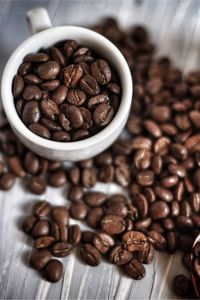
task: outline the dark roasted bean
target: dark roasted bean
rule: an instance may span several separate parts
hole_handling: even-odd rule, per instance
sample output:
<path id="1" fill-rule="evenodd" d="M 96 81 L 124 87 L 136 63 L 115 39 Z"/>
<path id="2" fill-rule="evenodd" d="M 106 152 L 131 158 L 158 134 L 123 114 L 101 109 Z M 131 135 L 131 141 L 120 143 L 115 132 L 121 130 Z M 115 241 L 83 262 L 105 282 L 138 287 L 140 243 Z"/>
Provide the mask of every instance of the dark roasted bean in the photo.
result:
<path id="1" fill-rule="evenodd" d="M 53 283 L 57 282 L 61 279 L 63 271 L 63 266 L 61 262 L 59 260 L 51 259 L 45 266 L 42 271 L 44 278 L 48 281 Z"/>
<path id="2" fill-rule="evenodd" d="M 81 249 L 80 252 L 81 257 L 85 262 L 91 266 L 98 266 L 100 264 L 101 260 L 101 256 L 99 252 L 95 247 L 90 244 L 84 244 Z"/>
<path id="3" fill-rule="evenodd" d="M 142 279 L 145 276 L 146 272 L 144 267 L 137 259 L 133 258 L 128 264 L 124 265 L 124 269 L 127 274 L 132 278 L 136 280 Z"/>
<path id="4" fill-rule="evenodd" d="M 35 252 L 31 255 L 30 260 L 30 264 L 34 269 L 39 270 L 43 269 L 47 263 L 51 260 L 52 256 L 50 252 L 47 250 L 40 250 L 42 251 Z"/>

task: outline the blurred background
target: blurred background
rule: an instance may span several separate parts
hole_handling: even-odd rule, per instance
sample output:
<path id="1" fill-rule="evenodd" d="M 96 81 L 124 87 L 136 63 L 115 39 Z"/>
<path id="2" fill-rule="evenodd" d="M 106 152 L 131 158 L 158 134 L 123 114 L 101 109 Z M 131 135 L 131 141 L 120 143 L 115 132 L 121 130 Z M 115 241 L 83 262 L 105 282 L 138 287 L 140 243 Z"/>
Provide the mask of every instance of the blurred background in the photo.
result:
<path id="1" fill-rule="evenodd" d="M 29 29 L 27 25 L 26 16 L 27 11 L 36 7 L 46 7 L 54 26 L 63 25 L 77 25 L 89 27 L 98 23 L 104 18 L 109 16 L 116 17 L 122 28 L 130 28 L 135 24 L 143 24 L 148 28 L 152 40 L 156 43 L 158 50 L 157 55 L 168 55 L 176 66 L 186 72 L 192 69 L 199 69 L 200 63 L 200 0 L 67 0 L 63 1 L 55 0 L 45 0 L 41 1 L 35 0 L 0 0 L 0 79 L 4 67 L 10 55 L 20 43 L 30 36 Z M 71 258 L 66 265 L 66 272 L 62 287 L 60 283 L 54 286 L 42 281 L 21 262 L 21 254 L 26 247 L 24 243 L 24 235 L 15 227 L 13 218 L 8 215 L 5 232 L 7 236 L 7 227 L 13 234 L 5 244 L 1 245 L 2 251 L 0 257 L 0 291 L 5 299 L 11 299 L 90 299 L 171 299 L 175 297 L 169 285 L 174 274 L 182 271 L 179 255 L 169 257 L 165 254 L 158 254 L 155 262 L 147 267 L 147 275 L 144 280 L 137 282 L 124 277 L 116 270 L 103 264 L 98 271 L 84 266 L 77 260 Z M 27 196 L 23 190 L 16 186 L 12 194 L 2 194 L 2 201 L 9 212 L 12 205 L 12 213 L 15 219 L 21 215 L 20 201 L 25 203 L 28 198 L 32 199 L 31 195 Z M 59 196 L 50 190 L 47 199 L 55 196 L 56 200 L 60 200 Z M 13 248 L 13 237 L 16 242 L 14 252 L 8 250 Z M 4 211 L 2 211 L 2 225 L 4 220 Z M 1 269 L 4 262 L 5 270 Z"/>

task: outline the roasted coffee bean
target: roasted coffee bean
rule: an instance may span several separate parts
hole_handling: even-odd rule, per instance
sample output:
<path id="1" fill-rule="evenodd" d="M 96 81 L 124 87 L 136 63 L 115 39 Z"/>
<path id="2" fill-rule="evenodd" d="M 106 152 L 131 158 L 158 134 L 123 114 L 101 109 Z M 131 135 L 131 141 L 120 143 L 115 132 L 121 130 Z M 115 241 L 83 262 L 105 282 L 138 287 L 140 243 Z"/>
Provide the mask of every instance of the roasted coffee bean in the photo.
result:
<path id="1" fill-rule="evenodd" d="M 32 53 L 25 56 L 24 61 L 25 62 L 35 62 L 39 63 L 46 62 L 48 59 L 49 61 L 49 57 L 46 53 L 38 52 L 39 53 L 32 54 Z"/>
<path id="2" fill-rule="evenodd" d="M 81 67 L 77 65 L 73 65 L 73 64 L 65 68 L 63 72 L 63 79 L 66 86 L 70 88 L 75 88 L 77 85 L 79 81 L 83 75 L 83 71 Z"/>
<path id="3" fill-rule="evenodd" d="M 53 59 L 59 63 L 60 65 L 64 66 L 66 64 L 66 60 L 62 52 L 56 47 L 51 47 L 50 50 L 51 55 Z"/>
<path id="4" fill-rule="evenodd" d="M 132 278 L 136 280 L 140 280 L 141 279 L 145 276 L 146 272 L 144 266 L 135 258 L 133 258 L 128 264 L 124 265 L 124 269 L 127 274 Z"/>
<path id="5" fill-rule="evenodd" d="M 70 170 L 69 172 L 69 176 L 70 180 L 73 185 L 79 185 L 80 181 L 80 173 L 81 175 L 80 170 L 80 168 L 78 166 L 73 166 Z"/>
<path id="6" fill-rule="evenodd" d="M 84 139 L 88 137 L 89 137 L 90 134 L 88 130 L 82 129 L 78 129 L 80 130 L 75 131 L 72 136 L 72 140 L 75 141 Z"/>
<path id="7" fill-rule="evenodd" d="M 62 162 L 58 161 L 48 161 L 48 171 L 52 172 L 50 171 L 55 171 L 61 168 L 62 168 Z"/>
<path id="8" fill-rule="evenodd" d="M 166 202 L 171 202 L 173 199 L 173 194 L 170 190 L 157 186 L 156 186 L 154 190 L 157 197 L 158 197 L 162 200 Z"/>
<path id="9" fill-rule="evenodd" d="M 68 40 L 64 45 L 63 49 L 64 53 L 68 58 L 72 56 L 74 52 L 74 50 L 76 50 L 78 46 L 77 42 L 74 40 Z"/>
<path id="10" fill-rule="evenodd" d="M 63 266 L 61 262 L 59 260 L 51 259 L 45 266 L 42 271 L 42 273 L 45 279 L 50 282 L 54 283 L 59 281 L 61 279 L 63 271 Z"/>
<path id="11" fill-rule="evenodd" d="M 55 222 L 51 223 L 51 236 L 58 242 L 66 242 L 68 239 L 68 230 L 65 224 L 60 222 L 54 223 Z"/>
<path id="12" fill-rule="evenodd" d="M 39 195 L 44 193 L 46 190 L 46 183 L 43 177 L 39 176 L 33 176 L 29 178 L 28 183 L 28 188 L 32 193 L 37 194 Z"/>
<path id="13" fill-rule="evenodd" d="M 103 85 L 108 83 L 111 79 L 111 70 L 108 64 L 105 60 L 101 59 L 99 59 L 95 61 L 91 64 L 91 70 L 92 74 L 97 81 L 98 83 Z"/>
<path id="14" fill-rule="evenodd" d="M 134 229 L 140 231 L 145 231 L 150 226 L 152 221 L 151 218 L 147 218 L 149 217 L 139 220 L 141 221 L 136 221 L 134 225 Z"/>
<path id="15" fill-rule="evenodd" d="M 166 218 L 162 220 L 162 224 L 163 226 L 167 231 L 171 231 L 175 229 L 175 225 L 174 221 L 170 218 Z"/>
<path id="16" fill-rule="evenodd" d="M 71 253 L 72 249 L 72 245 L 67 242 L 59 242 L 55 243 L 51 248 L 51 251 L 54 256 L 59 257 L 65 257 L 69 255 Z"/>
<path id="17" fill-rule="evenodd" d="M 45 127 L 51 131 L 59 131 L 63 128 L 59 127 L 61 126 L 59 125 L 53 121 L 50 120 L 46 118 L 42 117 L 40 120 L 40 123 L 45 126 Z"/>
<path id="18" fill-rule="evenodd" d="M 134 205 L 137 207 L 139 215 L 141 218 L 145 218 L 148 214 L 149 208 L 148 202 L 146 198 L 143 194 L 139 193 L 141 194 L 137 194 L 134 201 Z"/>
<path id="19" fill-rule="evenodd" d="M 186 172 L 184 168 L 185 167 L 183 167 L 180 165 L 174 164 L 170 164 L 168 167 L 169 172 L 174 175 L 176 175 L 182 178 L 186 176 Z"/>
<path id="20" fill-rule="evenodd" d="M 93 123 L 92 118 L 92 116 L 89 110 L 84 107 L 80 107 L 79 109 L 80 109 L 83 119 L 83 123 L 82 127 L 83 129 L 87 129 L 91 128 Z"/>
<path id="21" fill-rule="evenodd" d="M 151 164 L 153 172 L 156 174 L 154 175 L 159 175 L 161 173 L 163 165 L 163 161 L 161 156 L 159 155 L 154 155 L 152 158 Z"/>
<path id="22" fill-rule="evenodd" d="M 47 61 L 49 62 L 45 62 L 39 65 L 37 69 L 37 73 L 41 79 L 47 80 L 51 80 L 56 78 L 60 71 L 60 65 L 55 61 Z"/>
<path id="23" fill-rule="evenodd" d="M 143 124 L 148 133 L 154 137 L 157 138 L 161 136 L 161 132 L 160 128 L 154 121 L 150 120 L 145 120 Z"/>
<path id="24" fill-rule="evenodd" d="M 188 217 L 182 216 L 178 216 L 178 218 L 176 220 L 176 225 L 179 231 L 183 232 L 187 232 L 192 230 L 193 228 L 193 224 L 192 220 Z"/>
<path id="25" fill-rule="evenodd" d="M 101 257 L 100 253 L 95 247 L 90 244 L 84 244 L 81 248 L 80 253 L 81 257 L 88 265 L 93 266 L 97 266 L 99 265 L 101 261 Z"/>
<path id="26" fill-rule="evenodd" d="M 147 238 L 150 243 L 154 246 L 156 250 L 160 251 L 164 251 L 166 246 L 166 241 L 165 239 L 162 235 L 155 231 L 149 231 L 147 234 Z"/>
<path id="27" fill-rule="evenodd" d="M 184 185 L 182 181 L 179 181 L 176 186 L 174 194 L 175 195 L 175 199 L 179 202 L 182 200 L 185 189 Z"/>
<path id="28" fill-rule="evenodd" d="M 166 137 L 162 136 L 159 138 L 158 138 L 154 144 L 154 150 L 155 154 L 160 154 L 158 155 L 163 156 L 167 154 L 168 153 L 168 149 L 170 144 L 170 139 Z"/>
<path id="29" fill-rule="evenodd" d="M 95 232 L 89 231 L 82 231 L 81 238 L 81 242 L 84 244 L 92 244 L 94 236 L 95 236 Z"/>
<path id="30" fill-rule="evenodd" d="M 151 161 L 151 152 L 149 150 L 145 149 L 141 149 L 137 150 L 137 151 L 134 156 L 134 163 L 137 169 L 142 170 L 148 169 L 150 167 Z"/>
<path id="31" fill-rule="evenodd" d="M 66 142 L 70 141 L 70 136 L 67 132 L 63 131 L 55 131 L 57 132 L 53 132 L 52 135 L 52 140 L 59 142 Z"/>
<path id="32" fill-rule="evenodd" d="M 78 202 L 74 202 L 70 207 L 70 216 L 74 219 L 81 220 L 85 219 L 88 211 L 87 207 L 84 203 Z"/>
<path id="33" fill-rule="evenodd" d="M 89 192 L 84 195 L 84 200 L 86 203 L 88 205 L 92 207 L 99 206 L 103 204 L 106 200 L 106 194 L 99 192 Z"/>
<path id="34" fill-rule="evenodd" d="M 120 86 L 118 84 L 111 82 L 106 85 L 107 90 L 108 90 L 113 94 L 118 94 L 116 95 L 120 94 Z"/>
<path id="35" fill-rule="evenodd" d="M 113 107 L 108 104 L 104 103 L 100 104 L 95 108 L 93 115 L 93 118 L 94 122 L 97 126 L 104 127 L 112 120 L 114 113 Z"/>
<path id="36" fill-rule="evenodd" d="M 97 207 L 90 209 L 88 212 L 86 220 L 88 225 L 93 228 L 97 228 L 100 227 L 101 221 L 104 215 L 104 210 L 100 207 Z"/>
<path id="37" fill-rule="evenodd" d="M 162 201 L 157 201 L 153 202 L 150 206 L 150 215 L 153 220 L 156 220 L 163 219 L 168 216 L 169 212 L 169 207 L 166 202 Z"/>
<path id="38" fill-rule="evenodd" d="M 34 238 L 37 238 L 43 236 L 47 236 L 49 233 L 49 222 L 46 220 L 38 220 L 33 227 L 31 232 L 31 236 Z"/>
<path id="39" fill-rule="evenodd" d="M 194 247 L 193 250 L 193 254 L 197 257 L 199 257 L 200 255 L 200 243 L 198 242 L 197 242 Z"/>
<path id="40" fill-rule="evenodd" d="M 41 96 L 42 96 L 42 92 L 40 88 L 38 86 L 34 85 L 29 85 L 25 87 L 23 91 L 23 97 L 24 99 L 29 101 L 32 100 L 40 100 Z"/>
<path id="41" fill-rule="evenodd" d="M 25 177 L 26 174 L 24 170 L 21 162 L 18 156 L 14 155 L 15 156 L 10 156 L 8 159 L 8 165 L 11 171 L 18 177 Z"/>
<path id="42" fill-rule="evenodd" d="M 56 90 L 51 93 L 51 99 L 58 105 L 62 104 L 65 101 L 67 94 L 68 89 L 67 88 L 65 85 L 59 85 L 59 86 Z"/>
<path id="43" fill-rule="evenodd" d="M 91 95 L 95 95 L 99 94 L 100 90 L 100 88 L 95 78 L 88 74 L 87 74 L 83 76 L 80 82 L 80 86 L 83 91 L 87 93 L 85 94 Z"/>
<path id="44" fill-rule="evenodd" d="M 150 204 L 151 203 L 154 202 L 156 199 L 156 197 L 153 189 L 149 187 L 147 187 L 143 189 L 143 193 L 146 198 Z"/>
<path id="45" fill-rule="evenodd" d="M 164 234 L 165 233 L 165 229 L 164 228 L 161 224 L 157 222 L 153 222 L 150 226 L 150 230 L 156 231 L 157 232 L 161 234 Z"/>
<path id="46" fill-rule="evenodd" d="M 126 264 L 131 260 L 132 256 L 132 255 L 129 251 L 125 250 L 120 246 L 115 246 L 111 251 L 109 255 L 110 262 L 116 265 L 121 266 Z"/>
<path id="47" fill-rule="evenodd" d="M 154 120 L 159 122 L 162 123 L 166 122 L 170 120 L 171 116 L 170 108 L 167 106 L 163 106 L 165 105 L 161 106 L 162 105 L 158 106 L 152 107 L 151 111 L 150 113 L 152 117 Z"/>
<path id="48" fill-rule="evenodd" d="M 80 242 L 81 238 L 81 232 L 80 227 L 76 224 L 77 225 L 73 225 L 69 226 L 68 231 L 68 242 L 72 245 L 76 245 Z"/>
<path id="49" fill-rule="evenodd" d="M 169 176 L 162 179 L 161 184 L 164 188 L 170 188 L 176 185 L 177 184 L 179 179 L 177 175 L 171 175 L 173 176 Z"/>
<path id="50" fill-rule="evenodd" d="M 67 94 L 67 101 L 71 104 L 77 106 L 82 106 L 86 99 L 86 94 L 82 91 L 78 89 L 70 89 Z"/>
<path id="51" fill-rule="evenodd" d="M 25 103 L 22 115 L 22 119 L 25 124 L 28 125 L 35 123 L 38 123 L 39 119 L 40 119 L 41 115 L 39 107 L 38 102 L 34 100 Z"/>
<path id="52" fill-rule="evenodd" d="M 190 201 L 189 199 L 190 203 L 189 201 L 191 207 L 193 211 L 193 212 L 198 213 L 200 209 L 200 193 L 193 193 L 190 197 Z"/>
<path id="53" fill-rule="evenodd" d="M 154 255 L 154 249 L 153 245 L 149 244 L 145 244 L 147 245 L 143 248 L 143 250 L 138 252 L 137 257 L 138 261 L 144 264 L 149 264 L 153 261 Z"/>
<path id="54" fill-rule="evenodd" d="M 32 64 L 29 62 L 25 62 L 27 63 L 22 63 L 19 68 L 18 71 L 21 76 L 25 76 L 25 75 L 29 74 L 29 73 L 31 70 Z"/>
<path id="55" fill-rule="evenodd" d="M 73 105 L 70 105 L 68 109 L 67 116 L 73 129 L 76 129 L 80 128 L 83 124 L 83 117 L 81 112 L 79 108 Z"/>
<path id="56" fill-rule="evenodd" d="M 35 240 L 34 245 L 35 248 L 38 249 L 42 249 L 47 248 L 52 245 L 55 241 L 55 239 L 53 237 L 49 236 L 45 236 L 43 237 L 39 237 Z"/>
<path id="57" fill-rule="evenodd" d="M 96 183 L 97 180 L 96 171 L 94 168 L 85 168 L 82 172 L 82 183 L 85 188 L 89 188 L 93 187 Z"/>
<path id="58" fill-rule="evenodd" d="M 113 238 L 107 234 L 102 232 L 100 232 L 96 234 L 93 240 L 93 243 L 96 249 L 98 249 L 100 253 L 104 254 L 108 252 L 110 248 L 114 246 L 115 244 L 115 242 Z"/>
<path id="59" fill-rule="evenodd" d="M 107 233 L 111 235 L 119 234 L 123 232 L 125 229 L 126 224 L 125 223 L 124 219 L 120 216 L 112 214 L 108 214 L 102 219 L 101 224 L 102 229 Z"/>
<path id="60" fill-rule="evenodd" d="M 68 193 L 68 197 L 70 201 L 78 202 L 82 200 L 84 191 L 83 192 L 83 187 L 79 186 L 71 186 Z"/>
<path id="61" fill-rule="evenodd" d="M 40 162 L 38 156 L 33 153 L 30 151 L 28 151 L 25 156 L 24 161 L 24 167 L 26 171 L 27 172 L 33 175 L 37 174 L 39 172 L 40 166 Z"/>
<path id="62" fill-rule="evenodd" d="M 44 201 L 40 201 L 36 203 L 33 207 L 33 214 L 37 217 L 43 217 L 47 216 L 50 212 L 51 207 L 49 203 L 47 201 L 43 200 Z"/>
<path id="63" fill-rule="evenodd" d="M 112 199 L 108 199 L 106 203 L 106 205 L 104 209 L 105 213 L 108 214 L 113 214 L 121 216 L 124 218 L 125 217 L 128 215 L 128 209 L 125 203 L 124 203 L 120 201 L 112 201 Z"/>
<path id="64" fill-rule="evenodd" d="M 29 233 L 30 233 L 32 229 L 36 222 L 37 222 L 38 218 L 32 215 L 27 217 L 26 218 L 23 222 L 22 227 L 24 232 Z"/>
<path id="65" fill-rule="evenodd" d="M 19 97 L 19 96 L 23 90 L 24 86 L 24 82 L 22 77 L 20 75 L 16 75 L 13 80 L 13 85 L 12 89 L 13 95 L 15 98 Z"/>
<path id="66" fill-rule="evenodd" d="M 90 98 L 88 101 L 87 106 L 88 104 L 88 108 L 94 108 L 98 105 L 102 103 L 109 103 L 109 98 L 108 94 L 104 93 L 99 95 L 98 95 Z"/>
<path id="67" fill-rule="evenodd" d="M 51 186 L 55 187 L 59 187 L 64 185 L 65 183 L 66 185 L 67 179 L 65 172 L 62 170 L 58 170 L 52 173 L 51 174 L 49 178 L 49 182 Z"/>
<path id="68" fill-rule="evenodd" d="M 60 113 L 60 111 L 57 105 L 54 101 L 50 99 L 45 99 L 47 100 L 42 100 L 40 105 L 41 107 L 42 112 L 46 118 L 47 118 L 52 121 L 56 121 L 55 120 Z"/>
<path id="69" fill-rule="evenodd" d="M 184 274 L 179 274 L 181 275 L 178 275 L 174 278 L 173 283 L 173 289 L 176 295 L 177 294 L 179 296 L 183 297 L 187 297 L 188 294 L 190 289 L 190 285 L 189 280 Z"/>
<path id="70" fill-rule="evenodd" d="M 38 135 L 43 138 L 48 139 L 50 139 L 51 133 L 50 135 L 50 131 L 47 128 L 40 124 L 31 124 L 30 126 L 29 124 L 29 129 L 34 133 L 37 135 Z"/>
<path id="71" fill-rule="evenodd" d="M 105 165 L 102 165 L 98 173 L 98 177 L 99 181 L 101 181 L 107 183 L 113 182 L 115 173 L 114 167 L 111 165 L 103 164 Z M 119 169 L 118 171 L 118 179 L 119 177 Z"/>
<path id="72" fill-rule="evenodd" d="M 177 236 L 176 232 L 172 231 L 170 232 L 168 232 L 166 236 L 166 246 L 168 253 L 172 254 L 176 251 L 177 247 Z"/>
<path id="73" fill-rule="evenodd" d="M 62 224 L 68 225 L 69 219 L 69 213 L 68 209 L 63 206 L 56 206 L 52 208 L 51 212 L 51 216 L 54 222 L 59 223 L 64 223 Z"/>
<path id="74" fill-rule="evenodd" d="M 34 269 L 39 270 L 43 269 L 47 263 L 51 260 L 52 256 L 50 252 L 47 250 L 40 250 L 42 251 L 35 252 L 31 255 L 30 260 L 30 264 Z"/>
<path id="75" fill-rule="evenodd" d="M 60 81 L 55 79 L 53 80 L 52 80 L 44 82 L 40 85 L 43 90 L 49 91 L 53 91 L 59 87 L 60 83 Z"/>
<path id="76" fill-rule="evenodd" d="M 140 184 L 142 186 L 151 186 L 154 182 L 154 176 L 153 172 L 149 170 L 144 170 L 146 171 L 141 171 L 137 173 L 137 177 L 136 177 L 138 184 Z"/>
<path id="77" fill-rule="evenodd" d="M 129 251 L 132 252 L 138 251 L 142 251 L 146 246 L 147 242 L 147 238 L 146 237 L 142 232 L 136 231 L 128 231 L 123 235 L 122 239 L 124 243 L 124 248 Z"/>

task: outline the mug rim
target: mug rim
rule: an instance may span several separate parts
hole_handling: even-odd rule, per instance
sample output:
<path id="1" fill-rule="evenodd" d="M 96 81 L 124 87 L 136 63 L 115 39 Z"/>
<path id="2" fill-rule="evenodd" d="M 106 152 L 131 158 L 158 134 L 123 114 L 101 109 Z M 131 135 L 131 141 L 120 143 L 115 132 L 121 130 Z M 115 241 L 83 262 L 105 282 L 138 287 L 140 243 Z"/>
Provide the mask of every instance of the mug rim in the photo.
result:
<path id="1" fill-rule="evenodd" d="M 56 26 L 58 27 L 49 28 L 30 37 L 17 47 L 8 60 L 4 69 L 1 85 L 2 104 L 9 122 L 14 129 L 24 137 L 34 143 L 42 147 L 54 150 L 63 151 L 81 149 L 89 147 L 101 142 L 112 134 L 113 131 L 122 123 L 125 116 L 126 116 L 130 109 L 132 98 L 132 93 L 133 87 L 131 73 L 125 58 L 116 46 L 106 38 L 100 34 L 89 29 L 79 26 Z M 97 41 L 112 52 L 121 71 L 118 75 L 120 79 L 122 87 L 122 92 L 120 104 L 116 114 L 110 123 L 98 133 L 92 136 L 79 141 L 58 142 L 56 141 L 46 139 L 35 134 L 23 123 L 16 110 L 14 103 L 14 98 L 8 95 L 8 89 L 10 89 L 10 83 L 7 79 L 8 73 L 12 73 L 12 62 L 33 43 L 36 43 L 43 38 L 45 42 L 48 38 L 48 34 L 58 34 L 58 30 L 60 33 L 61 31 L 65 32 L 72 31 L 89 37 L 93 40 L 98 39 Z M 38 48 L 42 47 L 42 43 Z"/>

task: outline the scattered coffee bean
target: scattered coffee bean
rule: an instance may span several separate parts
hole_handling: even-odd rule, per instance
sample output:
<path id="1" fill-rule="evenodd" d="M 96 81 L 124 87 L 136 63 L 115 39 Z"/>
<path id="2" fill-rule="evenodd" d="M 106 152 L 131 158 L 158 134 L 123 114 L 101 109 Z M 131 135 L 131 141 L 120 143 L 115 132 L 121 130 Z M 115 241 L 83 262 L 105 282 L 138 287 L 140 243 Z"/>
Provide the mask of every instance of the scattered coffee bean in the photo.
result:
<path id="1" fill-rule="evenodd" d="M 91 266 L 97 266 L 99 265 L 101 261 L 101 257 L 100 253 L 95 247 L 90 244 L 84 244 L 81 248 L 80 253 L 81 257 L 85 262 Z"/>
<path id="2" fill-rule="evenodd" d="M 124 265 L 124 271 L 132 278 L 136 280 L 142 279 L 145 276 L 146 272 L 144 267 L 137 259 L 133 258 L 128 264 Z"/>
<path id="3" fill-rule="evenodd" d="M 57 282 L 61 279 L 63 272 L 63 266 L 61 262 L 57 260 L 53 259 L 51 259 L 45 266 L 42 271 L 43 273 L 44 278 L 48 281 L 52 282 L 53 283 Z"/>
<path id="4" fill-rule="evenodd" d="M 52 254 L 47 250 L 41 250 L 37 252 L 35 252 L 33 253 L 30 258 L 30 263 L 33 268 L 37 270 L 40 270 L 45 267 L 46 264 L 51 260 L 52 256 Z"/>

